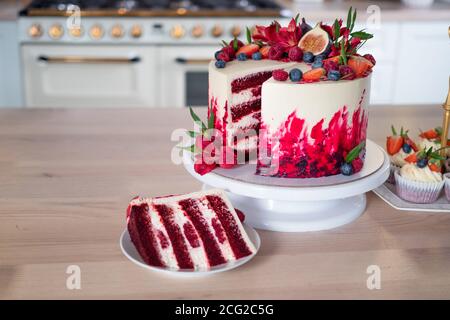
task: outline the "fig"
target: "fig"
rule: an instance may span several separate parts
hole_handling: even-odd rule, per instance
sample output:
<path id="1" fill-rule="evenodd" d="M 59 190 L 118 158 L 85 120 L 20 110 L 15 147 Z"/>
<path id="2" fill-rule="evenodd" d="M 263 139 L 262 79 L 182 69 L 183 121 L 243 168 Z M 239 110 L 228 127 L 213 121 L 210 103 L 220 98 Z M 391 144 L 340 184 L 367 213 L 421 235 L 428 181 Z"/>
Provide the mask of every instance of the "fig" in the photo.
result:
<path id="1" fill-rule="evenodd" d="M 302 21 L 300 27 L 303 35 L 305 34 L 313 28 L 307 23 L 306 24 L 305 18 L 302 18 Z"/>
<path id="2" fill-rule="evenodd" d="M 303 35 L 303 36 L 297 45 L 305 52 L 311 52 L 316 56 L 322 54 L 326 55 L 329 51 L 331 47 L 331 44 L 328 33 L 320 27 L 320 24 L 317 24 L 315 27 Z"/>

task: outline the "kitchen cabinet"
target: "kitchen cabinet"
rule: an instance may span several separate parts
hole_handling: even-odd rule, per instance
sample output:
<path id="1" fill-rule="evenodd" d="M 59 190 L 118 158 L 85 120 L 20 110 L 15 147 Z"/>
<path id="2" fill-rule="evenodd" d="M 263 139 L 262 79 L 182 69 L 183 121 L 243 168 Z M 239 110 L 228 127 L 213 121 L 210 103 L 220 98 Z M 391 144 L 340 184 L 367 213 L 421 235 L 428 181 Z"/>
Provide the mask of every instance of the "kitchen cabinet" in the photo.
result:
<path id="1" fill-rule="evenodd" d="M 21 84 L 20 57 L 18 40 L 18 30 L 16 21 L 0 21 L 0 107 L 17 107 L 23 105 L 22 99 Z"/>
<path id="2" fill-rule="evenodd" d="M 403 23 L 400 27 L 399 49 L 395 71 L 392 75 L 395 80 L 395 88 L 393 102 L 397 104 L 442 103 L 447 95 L 449 86 L 450 66 L 450 41 L 448 33 L 449 21 L 442 22 L 414 23 Z"/>

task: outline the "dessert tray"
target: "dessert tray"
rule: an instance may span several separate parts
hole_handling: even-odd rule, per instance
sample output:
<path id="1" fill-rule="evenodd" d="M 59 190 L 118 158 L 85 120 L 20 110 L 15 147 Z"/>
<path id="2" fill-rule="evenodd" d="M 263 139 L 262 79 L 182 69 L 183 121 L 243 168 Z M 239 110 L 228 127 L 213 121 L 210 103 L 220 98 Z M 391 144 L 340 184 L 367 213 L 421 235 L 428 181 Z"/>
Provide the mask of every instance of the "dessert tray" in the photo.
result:
<path id="1" fill-rule="evenodd" d="M 259 250 L 261 242 L 258 233 L 250 226 L 246 224 L 243 224 L 245 230 L 250 240 L 254 245 L 256 249 L 255 253 L 251 255 L 232 262 L 221 265 L 219 265 L 207 270 L 192 270 L 174 269 L 151 266 L 144 262 L 140 256 L 131 240 L 128 230 L 124 230 L 120 238 L 120 247 L 124 255 L 131 261 L 137 265 L 146 269 L 172 275 L 193 277 L 194 276 L 204 276 L 226 271 L 236 268 L 248 262 L 256 255 Z"/>
<path id="2" fill-rule="evenodd" d="M 426 212 L 433 212 L 450 213 L 450 204 L 447 200 L 444 191 L 438 199 L 435 203 L 425 204 L 412 203 L 404 200 L 397 196 L 395 189 L 395 185 L 385 182 L 384 184 L 377 188 L 373 190 L 379 197 L 391 206 L 396 209 L 401 210 L 411 211 Z"/>
<path id="3" fill-rule="evenodd" d="M 359 217 L 364 211 L 366 207 L 366 198 L 365 193 L 378 187 L 384 183 L 389 175 L 389 159 L 385 151 L 372 141 L 367 140 L 365 165 L 361 171 L 351 176 L 339 175 L 328 177 L 309 179 L 295 179 L 268 177 L 255 175 L 256 164 L 252 163 L 241 165 L 233 169 L 225 169 L 219 168 L 202 176 L 195 172 L 192 156 L 189 152 L 184 152 L 183 159 L 185 167 L 190 174 L 204 184 L 202 188 L 220 188 L 226 190 L 228 196 L 235 207 L 243 211 L 246 215 L 246 223 L 256 228 L 275 231 L 290 232 L 315 231 L 334 228 L 349 223 Z"/>

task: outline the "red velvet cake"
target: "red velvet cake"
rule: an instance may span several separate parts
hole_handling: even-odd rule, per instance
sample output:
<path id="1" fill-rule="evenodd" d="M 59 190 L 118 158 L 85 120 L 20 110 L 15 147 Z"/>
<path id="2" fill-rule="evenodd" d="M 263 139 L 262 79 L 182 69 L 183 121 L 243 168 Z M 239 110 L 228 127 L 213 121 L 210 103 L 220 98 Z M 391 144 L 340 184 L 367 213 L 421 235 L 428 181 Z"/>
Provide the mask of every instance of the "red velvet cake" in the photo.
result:
<path id="1" fill-rule="evenodd" d="M 138 197 L 131 201 L 127 210 L 127 227 L 132 241 L 143 260 L 150 265 L 175 269 L 188 269 L 203 270 L 251 255 L 257 251 L 245 231 L 238 215 L 222 190 L 210 190 L 185 195 L 143 199 Z"/>

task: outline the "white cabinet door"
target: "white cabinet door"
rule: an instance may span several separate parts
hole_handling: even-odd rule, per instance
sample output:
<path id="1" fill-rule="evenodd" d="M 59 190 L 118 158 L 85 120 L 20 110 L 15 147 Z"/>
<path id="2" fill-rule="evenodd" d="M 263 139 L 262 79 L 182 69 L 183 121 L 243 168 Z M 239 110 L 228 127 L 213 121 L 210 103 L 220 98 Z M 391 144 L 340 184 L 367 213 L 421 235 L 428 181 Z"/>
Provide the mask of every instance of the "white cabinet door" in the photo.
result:
<path id="1" fill-rule="evenodd" d="M 394 103 L 400 104 L 443 103 L 448 91 L 450 71 L 450 40 L 448 34 L 449 21 L 444 22 L 410 23 L 402 24 L 399 50 L 396 68 L 394 75 L 396 83 L 395 82 Z"/>
<path id="2" fill-rule="evenodd" d="M 0 107 L 15 107 L 22 106 L 21 79 L 18 38 L 17 23 L 14 21 L 0 21 Z"/>
<path id="3" fill-rule="evenodd" d="M 143 46 L 121 46 L 43 45 L 36 45 L 30 44 L 22 46 L 26 98 L 26 105 L 30 107 L 157 107 L 156 96 L 158 91 L 156 69 L 155 48 Z"/>

